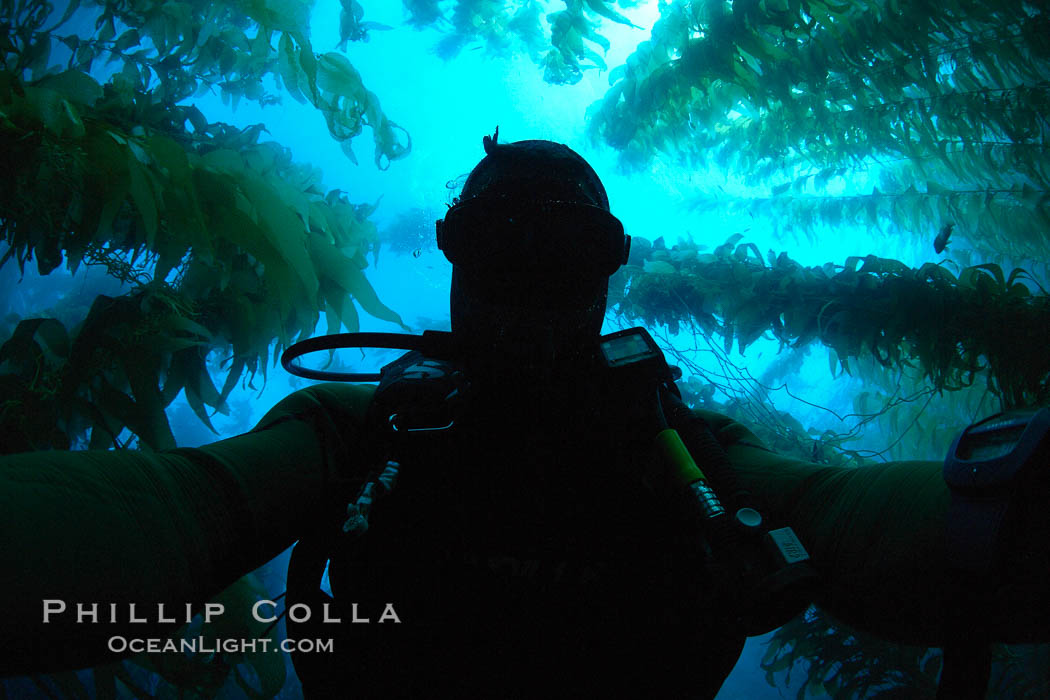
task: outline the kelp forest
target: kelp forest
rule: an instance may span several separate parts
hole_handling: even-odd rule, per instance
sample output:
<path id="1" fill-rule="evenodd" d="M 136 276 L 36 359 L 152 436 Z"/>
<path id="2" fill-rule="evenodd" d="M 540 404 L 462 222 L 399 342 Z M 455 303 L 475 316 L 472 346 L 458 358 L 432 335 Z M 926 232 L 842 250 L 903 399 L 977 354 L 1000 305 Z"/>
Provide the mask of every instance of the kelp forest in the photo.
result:
<path id="1" fill-rule="evenodd" d="M 438 59 L 454 63 L 468 53 L 524 56 L 553 91 L 570 88 L 591 70 L 608 77 L 606 92 L 584 115 L 590 145 L 613 153 L 621 173 L 641 178 L 652 172 L 717 173 L 718 177 L 682 178 L 688 216 L 733 216 L 771 229 L 783 248 L 765 250 L 738 229 L 713 239 L 634 230 L 630 261 L 610 280 L 610 322 L 648 327 L 683 374 L 688 403 L 738 418 L 780 454 L 854 468 L 890 458 L 943 459 L 947 437 L 979 418 L 1007 408 L 1047 405 L 1050 394 L 1050 11 L 1034 0 L 659 0 L 659 17 L 620 65 L 606 65 L 612 27 L 635 27 L 628 15 L 643 0 L 402 0 L 407 41 L 429 42 Z M 218 96 L 230 108 L 298 102 L 321 113 L 330 138 L 358 168 L 393 169 L 414 157 L 411 134 L 383 109 L 376 92 L 383 77 L 359 72 L 346 50 L 392 27 L 369 19 L 368 1 L 344 0 L 324 20 L 339 27 L 337 47 L 311 43 L 312 0 L 55 0 L 4 0 L 0 29 L 0 450 L 174 448 L 170 411 L 179 396 L 218 440 L 212 419 L 229 412 L 231 395 L 261 387 L 283 349 L 302 337 L 360 329 L 359 313 L 410 329 L 369 278 L 382 248 L 418 248 L 423 236 L 400 241 L 376 224 L 376 205 L 324 184 L 321 171 L 269 137 L 265 125 L 237 126 L 219 121 L 195 104 L 200 95 Z M 761 664 L 770 685 L 790 684 L 799 698 L 934 697 L 941 651 L 901 647 L 858 633 L 813 608 L 772 635 Z M 252 699 L 296 696 L 284 655 L 259 653 L 201 656 L 141 655 L 121 664 L 31 679 L 43 697 L 224 697 L 232 688 Z M 990 698 L 1035 698 L 1050 695 L 1050 653 L 1046 646 L 997 646 Z M 922 245 L 932 261 L 916 266 L 875 251 L 865 240 L 848 259 L 805 264 L 792 258 L 795 244 L 837 237 L 846 229 Z M 14 308 L 12 291 L 27 272 L 41 277 L 94 269 L 100 290 L 89 303 L 59 294 L 34 309 Z M 791 377 L 816 362 L 836 395 L 793 393 Z M 245 629 L 193 629 L 185 634 L 249 638 L 276 633 L 227 619 Z M 222 595 L 251 601 L 263 595 L 258 580 L 248 576 Z M 777 355 L 760 373 L 748 371 L 748 360 L 759 351 Z"/>

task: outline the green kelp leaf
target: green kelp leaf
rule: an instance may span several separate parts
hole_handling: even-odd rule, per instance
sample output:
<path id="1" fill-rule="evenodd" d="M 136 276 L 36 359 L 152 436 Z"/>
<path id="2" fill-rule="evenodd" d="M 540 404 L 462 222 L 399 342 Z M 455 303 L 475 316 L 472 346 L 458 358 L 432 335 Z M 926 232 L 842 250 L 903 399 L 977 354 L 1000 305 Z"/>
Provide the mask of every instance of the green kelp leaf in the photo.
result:
<path id="1" fill-rule="evenodd" d="M 317 83 L 318 63 L 317 58 L 311 49 L 305 48 L 299 51 L 300 66 L 307 80 L 306 86 L 310 89 L 310 102 L 316 105 L 318 102 L 318 92 Z"/>
<path id="2" fill-rule="evenodd" d="M 50 58 L 52 43 L 49 36 L 41 40 L 26 40 L 21 49 L 20 62 L 24 69 L 28 70 L 29 76 L 34 79 L 45 74 L 50 64 Z M 5 19 L 10 16 L 9 5 L 5 5 Z M 5 46 L 5 57 L 8 51 Z"/>
<path id="3" fill-rule="evenodd" d="M 864 258 L 860 256 L 849 256 L 846 260 L 844 266 L 844 270 L 854 272 L 856 272 L 859 265 L 863 262 Z"/>
<path id="4" fill-rule="evenodd" d="M 206 328 L 200 324 L 186 317 L 176 315 L 169 318 L 166 323 L 171 330 L 183 332 L 197 338 L 200 342 L 210 344 L 213 342 L 213 337 L 211 332 Z"/>
<path id="5" fill-rule="evenodd" d="M 24 87 L 24 93 L 25 103 L 47 131 L 58 137 L 82 138 L 85 134 L 85 127 L 75 106 L 65 99 L 60 92 L 50 89 L 31 87 Z"/>
<path id="6" fill-rule="evenodd" d="M 773 43 L 747 30 L 735 32 L 734 39 L 735 44 L 745 50 L 766 65 L 776 61 L 786 61 L 792 59 L 791 55 Z"/>
<path id="7" fill-rule="evenodd" d="M 643 272 L 651 274 L 675 274 L 678 272 L 674 265 L 666 261 L 658 260 L 645 260 L 643 263 Z"/>
<path id="8" fill-rule="evenodd" d="M 612 3 L 607 0 L 585 0 L 587 7 L 593 12 L 614 22 L 638 29 L 641 29 L 624 16 L 617 12 L 611 7 Z"/>
<path id="9" fill-rule="evenodd" d="M 865 273 L 901 275 L 907 274 L 910 270 L 904 263 L 893 259 L 881 258 L 873 255 L 869 255 L 864 258 L 864 263 L 858 273 Z"/>
<path id="10" fill-rule="evenodd" d="M 73 396 L 70 400 L 72 411 L 87 423 L 87 428 L 90 432 L 90 436 L 88 449 L 107 449 L 120 446 L 116 436 L 126 427 L 121 421 L 104 410 L 97 402 L 97 397 L 92 396 L 90 402 L 77 396 Z"/>
<path id="11" fill-rule="evenodd" d="M 277 165 L 277 160 L 279 152 L 276 148 L 268 147 L 274 144 L 258 144 L 257 146 L 248 150 L 242 152 L 243 159 L 247 168 L 254 171 L 260 175 L 267 176 L 272 175 Z M 273 182 L 274 186 L 278 186 L 289 187 L 285 182 Z"/>
<path id="12" fill-rule="evenodd" d="M 300 62 L 291 38 L 287 33 L 283 33 L 278 43 L 278 61 L 280 74 L 284 82 L 285 88 L 294 99 L 301 103 L 305 103 L 306 99 L 300 88 Z"/>
<path id="13" fill-rule="evenodd" d="M 285 204 L 266 180 L 251 173 L 246 173 L 241 183 L 257 215 L 261 229 L 273 247 L 295 272 L 307 295 L 311 298 L 315 296 L 318 290 L 318 279 L 305 244 L 305 239 L 313 240 L 316 236 L 306 234 L 304 222 Z"/>
<path id="14" fill-rule="evenodd" d="M 43 348 L 51 354 L 53 359 L 56 360 L 68 358 L 71 347 L 69 335 L 64 325 L 56 319 L 46 318 L 42 319 L 33 319 L 41 322 L 36 326 L 34 335 L 44 343 Z"/>
<path id="15" fill-rule="evenodd" d="M 743 234 L 737 233 L 732 235 L 722 244 L 716 247 L 713 252 L 713 255 L 719 258 L 728 258 L 734 249 L 737 242 L 743 238 Z"/>
<path id="16" fill-rule="evenodd" d="M 1021 185 L 1021 196 L 1022 200 L 1031 205 L 1035 205 L 1045 198 L 1047 194 L 1046 190 L 1037 189 L 1026 183 Z"/>
<path id="17" fill-rule="evenodd" d="M 246 366 L 246 360 L 242 357 L 236 357 L 228 372 L 220 394 L 220 398 L 224 404 L 235 387 L 243 372 Z"/>
<path id="18" fill-rule="evenodd" d="M 1011 271 L 1006 283 L 1011 293 L 1026 295 L 1019 291 L 1014 292 L 1019 287 L 1023 287 L 1031 295 L 1031 290 L 1018 280 L 1026 279 L 1032 282 L 1044 296 L 1048 293 L 1028 271 L 1022 268 L 1016 268 Z"/>
<path id="19" fill-rule="evenodd" d="M 151 133 L 146 141 L 146 146 L 157 165 L 173 180 L 181 183 L 187 181 L 190 175 L 190 166 L 186 151 L 173 139 L 163 134 L 157 133 Z"/>
<path id="20" fill-rule="evenodd" d="M 156 364 L 153 358 L 149 358 L 144 362 L 139 353 L 131 351 L 121 358 L 121 366 L 128 379 L 134 400 L 133 404 L 135 415 L 133 421 L 126 423 L 140 439 L 140 443 L 155 451 L 174 448 L 176 443 L 167 418 Z"/>
<path id="21" fill-rule="evenodd" d="M 245 167 L 243 158 L 237 151 L 230 149 L 217 149 L 207 153 L 200 157 L 200 162 L 202 166 L 225 172 L 238 173 L 243 172 Z"/>
<path id="22" fill-rule="evenodd" d="M 215 435 L 220 435 L 212 424 L 209 416 L 201 397 L 193 388 L 188 381 L 184 386 L 184 391 L 187 402 L 200 421 Z"/>
<path id="23" fill-rule="evenodd" d="M 748 243 L 742 243 L 737 246 L 733 253 L 734 258 L 743 261 L 747 261 L 749 252 L 753 254 L 754 260 L 760 265 L 764 267 L 764 261 L 760 251 L 756 245 L 752 242 Z"/>
<path id="24" fill-rule="evenodd" d="M 62 16 L 54 26 L 55 27 L 61 26 L 72 17 L 72 16 L 80 6 L 82 0 L 70 0 L 67 5 Z"/>
<path id="25" fill-rule="evenodd" d="M 953 284 L 957 281 L 954 275 L 942 265 L 933 262 L 923 264 L 917 272 L 917 276 L 921 279 L 930 279 L 931 281 L 943 283 L 949 285 Z"/>
<path id="26" fill-rule="evenodd" d="M 206 406 L 210 406 L 221 414 L 228 415 L 229 410 L 213 383 L 203 356 L 196 349 L 177 353 L 172 362 L 172 367 L 169 378 L 181 380 L 187 401 L 196 415 L 209 429 L 218 434 L 211 422 Z M 165 385 L 165 393 L 170 393 Z"/>
<path id="27" fill-rule="evenodd" d="M 192 356 L 197 359 L 193 366 L 197 371 L 197 381 L 189 381 L 187 385 L 192 386 L 205 404 L 211 407 L 220 414 L 229 415 L 229 409 L 222 399 L 219 392 L 214 385 L 212 378 L 203 357 L 196 351 Z"/>
<path id="28" fill-rule="evenodd" d="M 346 157 L 350 158 L 350 162 L 357 166 L 357 155 L 354 154 L 354 148 L 349 139 L 348 140 L 339 142 L 339 148 Z"/>
<path id="29" fill-rule="evenodd" d="M 357 310 L 348 292 L 337 284 L 325 278 L 321 283 L 321 288 L 327 305 L 328 333 L 338 333 L 340 324 L 346 328 L 347 332 L 358 332 L 360 325 Z"/>
<path id="30" fill-rule="evenodd" d="M 739 350 L 742 356 L 747 348 L 770 326 L 765 317 L 765 310 L 759 303 L 748 303 L 739 309 L 735 317 L 735 331 Z"/>
<path id="31" fill-rule="evenodd" d="M 987 263 L 974 266 L 966 269 L 971 270 L 980 270 L 989 275 L 995 280 L 1000 291 L 1005 291 L 1006 287 L 1006 283 L 1003 271 L 999 265 L 992 263 Z"/>
<path id="32" fill-rule="evenodd" d="M 337 334 L 341 332 L 342 324 L 341 320 L 337 311 L 329 304 L 326 308 L 325 313 L 326 326 L 327 326 L 326 335 L 332 335 Z"/>
<path id="33" fill-rule="evenodd" d="M 347 11 L 355 21 L 359 21 L 363 19 L 364 14 L 364 10 L 360 3 L 355 0 L 341 0 L 344 11 Z"/>
<path id="34" fill-rule="evenodd" d="M 156 235 L 158 228 L 158 214 L 156 197 L 154 188 L 151 182 L 152 178 L 148 172 L 139 162 L 133 152 L 129 150 L 128 160 L 129 192 L 142 219 L 146 235 L 146 244 L 149 249 L 154 249 L 156 244 Z"/>
<path id="35" fill-rule="evenodd" d="M 950 192 L 950 190 L 936 182 L 932 181 L 927 181 L 926 186 L 926 190 L 928 194 L 937 195 L 944 195 Z"/>
<path id="36" fill-rule="evenodd" d="M 282 203 L 298 216 L 301 222 L 299 227 L 309 231 L 309 226 L 311 207 L 311 201 L 303 191 L 289 185 L 282 180 L 272 181 L 271 185 L 279 196 Z"/>
<path id="37" fill-rule="evenodd" d="M 350 98 L 364 105 L 367 101 L 366 92 L 360 74 L 347 58 L 340 54 L 329 52 L 322 55 L 317 63 L 317 82 L 319 88 L 334 95 Z"/>
<path id="38" fill-rule="evenodd" d="M 336 216 L 332 206 L 320 201 L 311 199 L 309 202 L 309 226 L 316 233 L 320 233 L 327 239 L 331 241 L 337 241 L 337 232 L 339 232 L 345 223 Z"/>
<path id="39" fill-rule="evenodd" d="M 51 318 L 34 318 L 20 321 L 9 339 L 0 346 L 0 364 L 7 362 L 23 366 L 24 369 L 35 369 L 36 354 L 43 352 L 53 364 L 60 362 L 69 356 L 70 348 L 69 336 L 64 325 L 58 320 Z"/>
<path id="40" fill-rule="evenodd" d="M 351 41 L 368 41 L 367 31 L 361 21 L 365 12 L 357 0 L 341 0 L 342 8 L 339 17 L 339 30 L 340 40 L 337 45 L 340 51 L 345 51 L 347 43 Z"/>
<path id="41" fill-rule="evenodd" d="M 774 637 L 766 643 L 767 648 L 762 658 L 761 663 L 763 668 L 777 657 L 782 647 L 783 641 L 778 637 Z"/>
<path id="42" fill-rule="evenodd" d="M 167 334 L 162 335 L 158 334 L 144 339 L 141 341 L 143 349 L 151 351 L 159 355 L 164 354 L 176 353 L 189 348 L 197 348 L 208 347 L 207 341 L 197 338 L 189 338 Z"/>
<path id="43" fill-rule="evenodd" d="M 97 81 L 85 72 L 77 70 L 68 70 L 54 75 L 46 76 L 36 83 L 36 86 L 49 89 L 61 94 L 66 99 L 77 104 L 85 106 L 91 106 L 102 96 L 103 90 Z"/>
<path id="44" fill-rule="evenodd" d="M 78 69 L 88 72 L 92 69 L 92 64 L 97 57 L 101 49 L 94 44 L 85 42 L 80 45 L 69 65 L 76 65 Z"/>
<path id="45" fill-rule="evenodd" d="M 131 47 L 139 45 L 141 41 L 141 38 L 138 31 L 134 29 L 129 29 L 121 34 L 114 42 L 114 49 L 117 51 L 124 51 Z"/>
<path id="46" fill-rule="evenodd" d="M 327 241 L 316 235 L 309 235 L 308 240 L 310 254 L 321 278 L 329 280 L 351 294 L 366 312 L 379 319 L 395 323 L 407 332 L 411 330 L 402 320 L 400 316 L 380 302 L 374 290 L 358 265 Z"/>
<path id="47" fill-rule="evenodd" d="M 190 122 L 194 133 L 202 136 L 208 132 L 209 123 L 201 111 L 195 106 L 192 105 L 185 108 L 184 112 L 186 120 Z"/>
<path id="48" fill-rule="evenodd" d="M 163 439 L 164 430 L 156 430 L 155 415 L 148 415 L 144 408 L 125 393 L 112 385 L 109 381 L 102 379 L 93 386 L 93 401 L 103 413 L 112 416 L 119 422 L 119 427 L 111 432 L 118 434 L 121 428 L 126 427 L 138 436 L 143 444 L 155 449 L 167 449 L 175 447 L 174 439 L 167 440 Z"/>
<path id="49" fill-rule="evenodd" d="M 378 107 L 378 103 L 374 103 L 375 112 L 379 121 L 379 125 L 372 121 L 376 146 L 374 154 L 374 161 L 378 169 L 384 171 L 389 168 L 391 160 L 399 159 L 404 157 L 411 151 L 411 137 L 407 130 L 383 116 Z M 403 134 L 403 141 L 398 139 L 397 133 Z"/>

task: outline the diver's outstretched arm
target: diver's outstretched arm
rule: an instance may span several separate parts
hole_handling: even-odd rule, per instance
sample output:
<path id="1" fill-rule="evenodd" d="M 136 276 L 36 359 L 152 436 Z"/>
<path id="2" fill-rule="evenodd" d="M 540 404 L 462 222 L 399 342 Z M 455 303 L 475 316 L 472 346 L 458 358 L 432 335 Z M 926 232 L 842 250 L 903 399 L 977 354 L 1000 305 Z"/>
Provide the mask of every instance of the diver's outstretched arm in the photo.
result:
<path id="1" fill-rule="evenodd" d="M 1045 538 L 1050 512 L 1032 502 L 1029 520 L 1037 525 L 1021 532 L 1026 541 L 1013 543 L 999 574 L 1001 582 L 996 596 L 980 605 L 959 609 L 959 587 L 971 584 L 949 567 L 946 554 L 946 526 L 951 495 L 942 477 L 942 462 L 925 461 L 892 462 L 857 468 L 831 467 L 785 458 L 766 449 L 744 426 L 716 413 L 697 411 L 709 424 L 729 456 L 742 485 L 767 505 L 771 513 L 795 529 L 822 577 L 816 602 L 842 621 L 887 639 L 913 645 L 942 646 L 955 629 L 972 628 L 982 615 L 994 641 L 1050 641 L 1050 621 L 1038 582 L 1038 569 L 1042 567 L 1042 581 L 1050 577 L 1050 542 Z M 1022 566 L 1011 566 L 1010 559 L 1023 559 Z M 958 625 L 960 615 L 966 615 L 967 625 Z"/>
<path id="2" fill-rule="evenodd" d="M 331 499 L 333 483 L 361 468 L 362 420 L 373 388 L 342 385 L 319 385 L 295 393 L 278 403 L 252 432 L 198 448 L 153 453 L 134 451 L 35 452 L 0 457 L 0 599 L 5 602 L 0 639 L 0 674 L 7 675 L 91 666 L 110 658 L 106 640 L 117 634 L 140 637 L 173 631 L 179 625 L 158 625 L 158 602 L 166 603 L 164 615 L 185 622 L 187 604 L 199 605 L 291 545 L 296 538 L 338 504 Z M 88 613 L 77 623 L 77 604 L 97 606 L 97 624 Z M 149 623 L 129 623 L 129 603 L 137 603 L 135 615 Z M 53 611 L 66 607 L 44 623 L 45 600 Z M 119 624 L 107 624 L 114 604 Z"/>

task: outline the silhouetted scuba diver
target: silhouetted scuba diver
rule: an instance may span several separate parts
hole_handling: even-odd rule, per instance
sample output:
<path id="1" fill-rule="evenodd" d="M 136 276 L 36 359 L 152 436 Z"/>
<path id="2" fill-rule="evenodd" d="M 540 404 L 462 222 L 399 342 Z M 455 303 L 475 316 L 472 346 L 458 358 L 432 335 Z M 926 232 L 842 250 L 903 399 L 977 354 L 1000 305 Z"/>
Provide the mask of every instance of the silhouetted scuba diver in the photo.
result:
<path id="1" fill-rule="evenodd" d="M 451 331 L 411 339 L 353 338 L 413 350 L 383 369 L 377 386 L 325 383 L 296 392 L 276 405 L 252 432 L 198 448 L 149 454 L 133 452 L 30 453 L 4 458 L 1 491 L 3 600 L 14 601 L 0 655 L 5 674 L 82 667 L 112 658 L 108 638 L 173 630 L 155 616 L 137 625 L 124 618 L 87 625 L 59 612 L 41 623 L 43 600 L 177 608 L 199 604 L 298 540 L 289 565 L 287 605 L 313 612 L 305 622 L 287 621 L 290 638 L 334 638 L 334 653 L 292 654 L 307 697 L 713 697 L 732 668 L 747 636 L 775 629 L 814 601 L 845 622 L 902 643 L 951 647 L 941 697 L 982 697 L 987 681 L 987 642 L 1047 640 L 1050 620 L 1044 601 L 1048 559 L 1046 411 L 1011 414 L 966 430 L 945 462 L 895 462 L 848 470 L 783 458 L 768 450 L 744 427 L 718 414 L 686 408 L 659 349 L 641 328 L 601 336 L 609 276 L 628 258 L 629 242 L 593 169 L 570 148 L 542 140 L 501 144 L 486 136 L 485 154 L 437 229 L 438 244 L 452 264 Z M 298 354 L 340 342 L 315 338 L 286 353 L 284 365 L 298 372 Z"/>

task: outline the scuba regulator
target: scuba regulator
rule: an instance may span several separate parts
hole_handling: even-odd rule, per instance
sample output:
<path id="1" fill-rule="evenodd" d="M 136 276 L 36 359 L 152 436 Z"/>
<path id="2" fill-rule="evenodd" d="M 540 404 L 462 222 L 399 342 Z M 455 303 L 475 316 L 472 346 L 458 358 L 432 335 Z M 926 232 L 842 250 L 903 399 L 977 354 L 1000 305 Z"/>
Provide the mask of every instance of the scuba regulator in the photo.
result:
<path id="1" fill-rule="evenodd" d="M 790 527 L 771 525 L 747 491 L 740 487 L 728 457 L 705 421 L 687 409 L 674 383 L 681 371 L 668 366 L 661 350 L 643 328 L 632 328 L 600 337 L 595 360 L 598 381 L 627 400 L 622 402 L 632 408 L 631 424 L 652 434 L 659 477 L 676 485 L 707 545 L 718 590 L 724 591 L 724 598 L 711 603 L 732 614 L 729 623 L 749 636 L 765 633 L 783 624 L 808 607 L 817 575 L 801 542 Z M 391 457 L 377 477 L 367 483 L 348 508 L 343 533 L 353 540 L 368 531 L 368 517 L 375 501 L 393 489 L 397 482 L 403 456 L 431 450 L 432 440 L 456 430 L 471 401 L 471 382 L 452 333 L 428 331 L 421 336 L 394 334 L 342 334 L 303 341 L 290 347 L 281 358 L 284 369 L 297 376 L 338 381 L 379 382 L 371 409 L 372 423 L 386 436 Z M 376 373 L 337 373 L 305 369 L 295 361 L 308 352 L 355 347 L 401 348 L 410 351 Z M 310 567 L 314 589 L 325 564 L 318 551 Z M 701 457 L 703 468 L 697 465 L 694 456 Z"/>
<path id="2" fill-rule="evenodd" d="M 672 479 L 686 488 L 708 540 L 723 580 L 719 587 L 730 593 L 729 609 L 735 610 L 737 626 L 748 636 L 762 634 L 781 626 L 808 606 L 817 575 L 800 540 L 789 526 L 772 527 L 758 509 L 750 493 L 740 486 L 727 455 L 704 420 L 695 414 L 684 404 L 674 383 L 680 372 L 668 366 L 662 352 L 643 328 L 632 328 L 601 337 L 600 345 L 601 357 L 608 370 L 628 376 L 630 382 L 650 393 L 647 402 L 658 427 L 654 440 L 660 461 Z M 703 470 L 697 464 L 693 455 L 703 456 Z"/>

